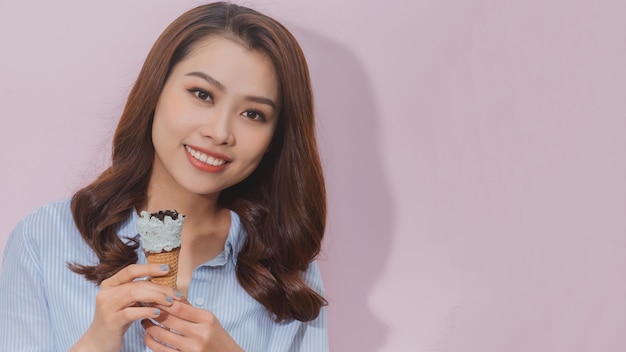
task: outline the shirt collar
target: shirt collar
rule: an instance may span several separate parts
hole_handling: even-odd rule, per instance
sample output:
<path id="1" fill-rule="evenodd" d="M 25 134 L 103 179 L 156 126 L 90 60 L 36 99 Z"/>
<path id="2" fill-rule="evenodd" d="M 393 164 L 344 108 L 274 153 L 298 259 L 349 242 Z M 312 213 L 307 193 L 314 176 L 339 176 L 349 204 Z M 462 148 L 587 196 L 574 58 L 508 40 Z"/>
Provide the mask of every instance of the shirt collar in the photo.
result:
<path id="1" fill-rule="evenodd" d="M 137 232 L 137 225 L 136 225 L 138 217 L 136 210 L 132 209 L 129 215 L 125 221 L 120 224 L 117 230 L 118 237 L 126 244 L 129 244 L 133 240 L 139 241 L 139 235 Z"/>
<path id="2" fill-rule="evenodd" d="M 224 252 L 227 260 L 232 260 L 234 264 L 236 264 L 238 255 L 242 248 L 245 241 L 246 234 L 241 224 L 240 216 L 235 212 L 231 210 L 231 222 L 228 236 L 225 243 L 225 247 Z"/>

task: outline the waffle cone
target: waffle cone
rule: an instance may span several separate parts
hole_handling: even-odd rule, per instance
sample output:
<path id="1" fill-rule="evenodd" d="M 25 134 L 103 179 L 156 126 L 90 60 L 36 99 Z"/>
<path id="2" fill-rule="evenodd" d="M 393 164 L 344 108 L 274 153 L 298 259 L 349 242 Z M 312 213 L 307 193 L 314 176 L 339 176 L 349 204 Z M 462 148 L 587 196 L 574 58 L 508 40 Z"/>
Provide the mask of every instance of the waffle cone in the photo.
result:
<path id="1" fill-rule="evenodd" d="M 178 262 L 180 247 L 174 249 L 171 251 L 165 251 L 158 253 L 154 253 L 146 252 L 146 258 L 148 263 L 155 264 L 169 264 L 169 270 L 168 274 L 164 276 L 154 277 L 150 278 L 150 281 L 157 284 L 170 287 L 176 289 L 177 276 L 178 266 Z"/>

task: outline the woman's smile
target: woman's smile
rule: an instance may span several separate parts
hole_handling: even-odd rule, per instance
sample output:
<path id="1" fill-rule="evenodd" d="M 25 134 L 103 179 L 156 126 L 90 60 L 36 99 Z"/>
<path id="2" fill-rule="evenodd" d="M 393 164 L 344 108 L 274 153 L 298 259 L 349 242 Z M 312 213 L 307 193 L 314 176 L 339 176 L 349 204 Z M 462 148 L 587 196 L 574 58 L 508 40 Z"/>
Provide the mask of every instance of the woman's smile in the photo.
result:
<path id="1" fill-rule="evenodd" d="M 226 166 L 226 165 L 232 161 L 228 157 L 216 154 L 208 151 L 204 152 L 195 149 L 187 145 L 185 145 L 188 157 L 190 157 L 192 165 L 198 168 L 203 171 L 210 172 L 217 172 L 223 170 Z"/>

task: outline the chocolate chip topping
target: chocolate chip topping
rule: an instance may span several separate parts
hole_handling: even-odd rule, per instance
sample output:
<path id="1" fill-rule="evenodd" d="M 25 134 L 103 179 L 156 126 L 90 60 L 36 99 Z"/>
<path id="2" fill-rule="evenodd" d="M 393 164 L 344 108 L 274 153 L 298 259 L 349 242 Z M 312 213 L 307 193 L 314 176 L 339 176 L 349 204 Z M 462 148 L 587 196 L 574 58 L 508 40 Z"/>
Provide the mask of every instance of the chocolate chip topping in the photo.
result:
<path id="1" fill-rule="evenodd" d="M 164 218 L 167 216 L 171 217 L 173 220 L 177 220 L 179 215 L 181 215 L 175 210 L 161 210 L 155 213 L 151 213 L 151 217 L 155 217 L 159 219 L 160 221 L 164 221 Z"/>

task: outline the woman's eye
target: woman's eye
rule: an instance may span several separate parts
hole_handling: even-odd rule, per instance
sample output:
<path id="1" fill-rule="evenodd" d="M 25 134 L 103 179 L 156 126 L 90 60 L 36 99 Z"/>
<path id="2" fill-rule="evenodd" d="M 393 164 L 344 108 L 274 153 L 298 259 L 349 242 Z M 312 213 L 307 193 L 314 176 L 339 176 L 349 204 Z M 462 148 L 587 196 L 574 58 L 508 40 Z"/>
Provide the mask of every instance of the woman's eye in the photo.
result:
<path id="1" fill-rule="evenodd" d="M 248 110 L 244 112 L 243 115 L 244 116 L 252 120 L 259 121 L 266 121 L 266 117 L 265 116 L 262 112 L 255 110 Z"/>
<path id="2" fill-rule="evenodd" d="M 202 89 L 198 88 L 195 88 L 188 90 L 193 94 L 199 99 L 205 101 L 211 101 L 212 99 L 210 93 Z"/>

